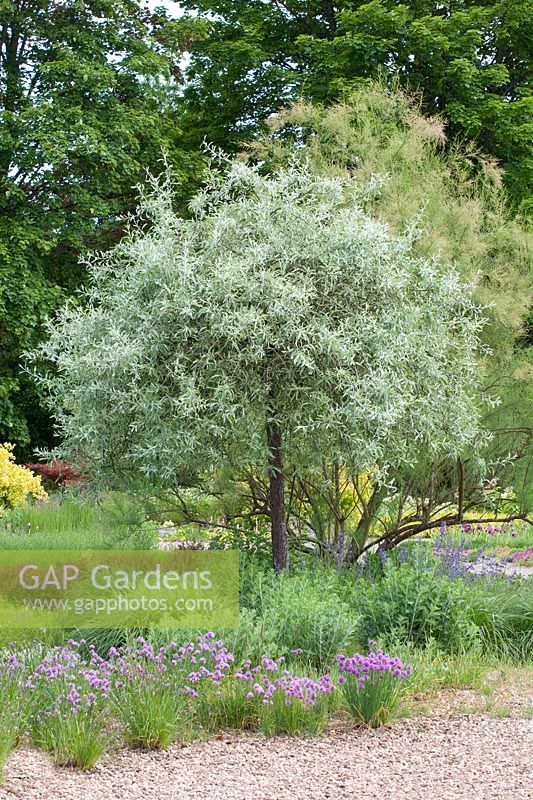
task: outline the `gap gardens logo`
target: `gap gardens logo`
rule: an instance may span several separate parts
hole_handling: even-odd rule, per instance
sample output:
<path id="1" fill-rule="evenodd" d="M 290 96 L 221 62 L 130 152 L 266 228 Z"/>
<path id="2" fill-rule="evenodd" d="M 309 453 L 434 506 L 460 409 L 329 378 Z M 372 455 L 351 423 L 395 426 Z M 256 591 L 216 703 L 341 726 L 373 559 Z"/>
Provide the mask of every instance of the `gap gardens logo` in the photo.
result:
<path id="1" fill-rule="evenodd" d="M 239 568 L 238 553 L 234 551 L 207 552 L 203 551 L 35 551 L 0 551 L 0 627 L 18 628 L 47 627 L 166 627 L 192 628 L 233 627 L 238 624 L 239 583 Z"/>

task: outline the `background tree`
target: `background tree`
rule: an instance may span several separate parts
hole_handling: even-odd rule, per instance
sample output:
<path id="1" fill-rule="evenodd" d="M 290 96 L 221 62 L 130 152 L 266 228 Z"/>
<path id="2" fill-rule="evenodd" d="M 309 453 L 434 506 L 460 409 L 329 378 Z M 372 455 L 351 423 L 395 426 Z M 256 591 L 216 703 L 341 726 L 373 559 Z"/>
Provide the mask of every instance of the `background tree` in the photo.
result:
<path id="1" fill-rule="evenodd" d="M 148 232 L 136 227 L 112 250 L 90 263 L 91 285 L 84 308 L 70 304 L 49 327 L 50 339 L 34 354 L 58 368 L 40 378 L 60 423 L 61 453 L 89 460 L 99 473 L 117 477 L 137 472 L 170 486 L 178 479 L 194 480 L 229 467 L 241 475 L 248 467 L 267 477 L 274 567 L 288 566 L 286 479 L 335 463 L 345 470 L 360 471 L 371 466 L 382 483 L 391 467 L 416 462 L 420 450 L 456 456 L 477 437 L 480 400 L 475 356 L 482 319 L 454 269 L 413 253 L 414 225 L 396 236 L 360 208 L 359 199 L 380 188 L 380 178 L 360 187 L 351 179 L 317 177 L 296 164 L 266 177 L 247 165 L 235 163 L 226 174 L 214 174 L 192 203 L 193 219 L 186 222 L 172 212 L 172 191 L 168 183 L 143 200 L 139 216 L 153 220 Z"/>
<path id="2" fill-rule="evenodd" d="M 270 120 L 270 132 L 248 146 L 249 154 L 270 170 L 291 162 L 295 142 L 316 173 L 326 176 L 350 176 L 364 184 L 375 173 L 389 176 L 379 191 L 362 202 L 366 210 L 399 231 L 422 210 L 421 234 L 413 248 L 424 258 L 439 251 L 444 259 L 453 261 L 465 281 L 479 276 L 474 294 L 486 307 L 489 323 L 482 331 L 482 340 L 491 352 L 478 364 L 481 387 L 499 401 L 484 414 L 484 427 L 493 434 L 481 452 L 464 453 L 460 464 L 455 460 L 435 459 L 420 450 L 416 470 L 404 465 L 394 476 L 399 495 L 385 501 L 379 486 L 369 487 L 369 479 L 340 473 L 333 466 L 302 481 L 292 493 L 294 522 L 300 540 L 312 529 L 325 531 L 324 543 L 336 548 L 339 520 L 346 548 L 351 538 L 360 544 L 365 542 L 370 530 L 392 543 L 398 538 L 451 519 L 478 515 L 483 507 L 489 514 L 524 516 L 531 507 L 531 478 L 533 429 L 530 422 L 533 399 L 532 351 L 527 320 L 533 294 L 530 232 L 507 208 L 499 171 L 493 162 L 471 146 L 446 148 L 442 120 L 422 116 L 418 104 L 401 92 L 376 83 L 351 95 L 344 103 L 326 107 L 300 102 Z M 485 476 L 481 479 L 479 456 L 484 460 Z"/>
<path id="3" fill-rule="evenodd" d="M 299 96 L 325 103 L 333 102 L 380 73 L 400 80 L 403 86 L 422 93 L 424 112 L 442 114 L 446 121 L 448 138 L 473 139 L 486 153 L 496 157 L 506 173 L 506 184 L 517 203 L 530 204 L 533 161 L 531 151 L 533 104 L 531 93 L 531 67 L 533 32 L 533 12 L 531 0 L 450 0 L 444 3 L 422 0 L 400 3 L 395 0 L 337 0 L 277 0 L 268 4 L 260 0 L 187 0 L 182 4 L 202 17 L 209 34 L 195 38 L 186 92 L 190 117 L 194 124 L 190 128 L 227 147 L 239 141 L 265 117 Z"/>
<path id="4" fill-rule="evenodd" d="M 162 149 L 166 151 L 180 185 L 177 201 L 182 210 L 203 173 L 198 144 L 205 138 L 234 151 L 261 128 L 266 117 L 301 94 L 330 103 L 381 70 L 383 74 L 421 91 L 424 110 L 441 110 L 446 126 L 446 149 L 459 137 L 473 136 L 505 166 L 504 181 L 525 209 L 531 180 L 530 1 L 395 4 L 384 0 L 367 3 L 236 0 L 182 3 L 193 12 L 172 22 L 164 10 L 144 11 L 136 0 L 61 0 L 0 0 L 0 437 L 18 442 L 18 457 L 29 457 L 35 446 L 50 443 L 51 421 L 28 377 L 19 371 L 20 354 L 40 337 L 42 320 L 85 280 L 79 253 L 113 245 L 124 232 L 120 217 L 135 207 L 135 184 L 143 179 L 145 166 L 156 172 Z M 486 174 L 483 157 L 471 152 L 472 170 Z M 192 54 L 183 87 L 183 50 Z"/>
<path id="5" fill-rule="evenodd" d="M 181 149 L 177 110 L 180 73 L 178 63 L 184 36 L 161 10 L 154 14 L 142 9 L 137 0 L 60 0 L 0 0 L 0 439 L 18 442 L 18 456 L 30 455 L 30 439 L 34 446 L 49 442 L 51 424 L 30 380 L 19 372 L 20 352 L 36 343 L 43 319 L 80 285 L 85 274 L 78 255 L 86 249 L 107 248 L 122 236 L 121 216 L 135 208 L 136 184 L 143 179 L 146 166 L 156 171 L 164 149 L 179 176 L 188 176 L 199 170 L 200 158 Z"/>

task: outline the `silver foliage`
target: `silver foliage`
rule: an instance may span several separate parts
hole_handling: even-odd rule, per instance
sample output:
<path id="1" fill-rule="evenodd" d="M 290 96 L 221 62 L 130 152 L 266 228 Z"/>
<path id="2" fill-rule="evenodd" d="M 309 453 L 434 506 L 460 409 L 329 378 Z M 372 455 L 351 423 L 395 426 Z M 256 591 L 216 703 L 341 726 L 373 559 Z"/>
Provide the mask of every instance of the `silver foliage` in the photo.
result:
<path id="1" fill-rule="evenodd" d="M 192 220 L 179 219 L 172 210 L 172 187 L 166 178 L 142 196 L 139 214 L 123 241 L 110 252 L 91 259 L 91 284 L 81 302 L 70 303 L 48 327 L 49 338 L 30 360 L 54 365 L 37 378 L 46 388 L 63 440 L 62 455 L 82 454 L 103 471 L 137 470 L 147 476 L 170 482 L 179 470 L 208 471 L 226 462 L 263 465 L 266 459 L 265 422 L 273 414 L 283 430 L 285 457 L 303 469 L 324 459 L 335 460 L 354 470 L 415 462 L 421 449 L 432 454 L 455 454 L 477 437 L 479 404 L 477 352 L 483 317 L 453 267 L 413 256 L 411 246 L 418 222 L 398 237 L 359 208 L 356 185 L 342 179 L 317 177 L 298 164 L 267 178 L 242 162 L 212 176 L 191 204 Z"/>

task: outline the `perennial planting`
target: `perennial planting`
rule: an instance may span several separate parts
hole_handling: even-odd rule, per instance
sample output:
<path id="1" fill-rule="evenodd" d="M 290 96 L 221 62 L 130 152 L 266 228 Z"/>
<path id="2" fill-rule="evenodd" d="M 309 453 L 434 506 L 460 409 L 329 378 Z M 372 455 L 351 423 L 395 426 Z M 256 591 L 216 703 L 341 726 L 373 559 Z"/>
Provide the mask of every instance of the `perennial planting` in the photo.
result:
<path id="1" fill-rule="evenodd" d="M 288 668 L 284 656 L 274 659 L 265 654 L 257 665 L 248 660 L 235 667 L 235 657 L 211 631 L 182 646 L 173 641 L 156 649 L 141 636 L 123 647 L 112 647 L 103 658 L 92 644 L 74 640 L 45 652 L 43 645 L 4 658 L 0 665 L 0 680 L 3 700 L 2 727 L 10 733 L 4 738 L 2 756 L 4 761 L 23 736 L 31 736 L 35 744 L 51 752 L 57 764 L 89 769 L 113 742 L 122 738 L 131 746 L 151 749 L 166 747 L 173 741 L 193 737 L 201 731 L 214 731 L 229 727 L 260 730 L 267 734 L 316 734 L 326 726 L 329 713 L 336 708 L 340 687 L 347 701 L 347 710 L 359 721 L 377 725 L 390 718 L 398 705 L 401 681 L 412 669 L 373 647 L 368 655 L 338 656 L 338 679 L 326 674 L 318 676 L 296 674 Z M 302 653 L 298 648 L 290 656 Z M 375 709 L 369 715 L 365 708 Z"/>
<path id="2" fill-rule="evenodd" d="M 354 718 L 375 727 L 379 726 L 389 720 L 397 709 L 401 695 L 401 684 L 412 672 L 412 665 L 404 665 L 399 657 L 391 657 L 378 648 L 375 641 L 370 641 L 370 653 L 366 656 L 357 653 L 352 657 L 337 655 L 339 675 L 338 681 L 341 685 L 347 709 Z"/>
<path id="3" fill-rule="evenodd" d="M 452 561 L 457 566 L 460 561 L 464 568 L 462 573 L 468 573 L 473 564 L 482 562 L 483 558 L 491 553 L 490 540 L 497 536 L 499 563 L 493 563 L 488 571 L 503 572 L 504 563 L 502 555 L 507 548 L 505 559 L 512 562 L 533 560 L 533 548 L 528 547 L 511 553 L 510 548 L 516 547 L 514 541 L 521 529 L 519 523 L 511 519 L 500 523 L 475 524 L 466 522 L 459 527 L 463 536 L 460 542 L 455 543 L 445 521 L 441 522 L 439 534 L 435 547 L 435 554 L 443 561 Z M 483 544 L 471 558 L 471 546 L 476 544 L 476 540 Z M 467 563 L 471 560 L 472 564 Z"/>
<path id="4" fill-rule="evenodd" d="M 525 562 L 533 561 L 533 548 L 531 547 L 523 550 L 515 552 L 512 557 L 512 561 L 527 561 Z"/>

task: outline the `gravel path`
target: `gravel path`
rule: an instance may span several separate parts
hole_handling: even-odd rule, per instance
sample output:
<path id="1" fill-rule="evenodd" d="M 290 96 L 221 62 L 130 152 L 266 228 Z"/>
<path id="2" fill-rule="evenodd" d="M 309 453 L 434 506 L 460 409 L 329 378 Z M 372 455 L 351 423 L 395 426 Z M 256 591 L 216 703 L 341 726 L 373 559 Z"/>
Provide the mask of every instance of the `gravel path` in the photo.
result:
<path id="1" fill-rule="evenodd" d="M 494 719 L 486 716 L 474 715 L 449 719 L 427 718 L 404 720 L 390 728 L 377 731 L 341 727 L 320 738 L 308 740 L 283 738 L 265 739 L 256 735 L 225 736 L 184 747 L 176 746 L 163 753 L 136 753 L 124 750 L 106 758 L 91 772 L 86 774 L 53 767 L 45 754 L 28 749 L 19 750 L 12 755 L 6 770 L 6 783 L 0 793 L 1 800 L 110 800 L 324 800 L 496 800 L 528 800 L 533 797 L 533 720 L 524 718 Z"/>

